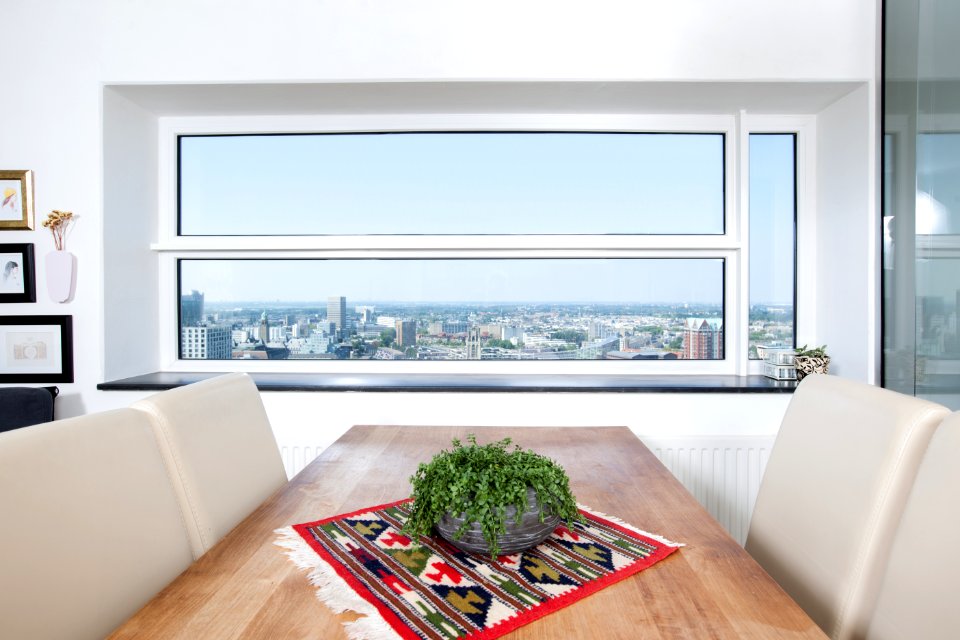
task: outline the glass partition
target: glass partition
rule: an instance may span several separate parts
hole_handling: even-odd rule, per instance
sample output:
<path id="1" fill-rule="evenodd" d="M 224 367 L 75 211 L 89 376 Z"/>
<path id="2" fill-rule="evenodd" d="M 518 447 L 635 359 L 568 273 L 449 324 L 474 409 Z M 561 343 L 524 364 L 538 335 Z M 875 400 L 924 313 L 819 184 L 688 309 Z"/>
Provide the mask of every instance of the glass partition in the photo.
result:
<path id="1" fill-rule="evenodd" d="M 960 307 L 960 42 L 955 35 L 960 26 L 960 4 L 945 0 L 886 0 L 885 35 L 882 240 L 883 252 L 883 386 L 922 397 L 960 409 L 960 329 L 957 324 Z"/>

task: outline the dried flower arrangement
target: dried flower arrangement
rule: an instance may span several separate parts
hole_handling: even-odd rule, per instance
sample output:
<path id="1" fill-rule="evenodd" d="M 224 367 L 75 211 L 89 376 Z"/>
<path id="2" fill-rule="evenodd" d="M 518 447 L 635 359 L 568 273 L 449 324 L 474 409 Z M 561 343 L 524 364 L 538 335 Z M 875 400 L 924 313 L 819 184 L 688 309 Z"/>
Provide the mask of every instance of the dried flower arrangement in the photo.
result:
<path id="1" fill-rule="evenodd" d="M 54 239 L 56 250 L 63 251 L 65 247 L 66 234 L 70 226 L 75 219 L 73 212 L 67 211 L 53 210 L 42 223 L 42 226 L 50 229 Z"/>

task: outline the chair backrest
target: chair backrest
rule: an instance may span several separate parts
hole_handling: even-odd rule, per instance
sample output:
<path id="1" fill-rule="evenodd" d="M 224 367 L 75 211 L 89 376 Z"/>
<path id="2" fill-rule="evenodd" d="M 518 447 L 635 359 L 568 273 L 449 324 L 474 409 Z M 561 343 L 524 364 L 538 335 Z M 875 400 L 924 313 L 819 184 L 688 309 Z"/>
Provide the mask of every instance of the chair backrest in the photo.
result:
<path id="1" fill-rule="evenodd" d="M 157 439 L 187 516 L 187 525 L 195 558 L 201 556 L 287 481 L 280 454 L 257 388 L 248 374 L 232 373 L 162 392 L 135 403 L 131 406 L 152 416 Z"/>
<path id="2" fill-rule="evenodd" d="M 139 412 L 127 408 L 0 433 L 0 637 L 37 639 L 102 638 L 125 620 L 191 564 L 192 556 L 180 509 L 148 420 Z"/>
<path id="3" fill-rule="evenodd" d="M 960 636 L 960 607 L 957 603 L 957 582 L 960 577 L 960 510 L 956 493 L 960 485 L 960 413 L 954 413 L 944 420 L 935 433 L 923 459 L 897 531 L 878 599 L 865 637 L 877 640 L 910 640 L 921 637 L 925 640 L 954 639 Z"/>
<path id="4" fill-rule="evenodd" d="M 58 387 L 7 387 L 0 389 L 0 432 L 51 421 L 54 419 L 54 401 L 59 392 Z"/>
<path id="5" fill-rule="evenodd" d="M 865 624 L 876 598 L 895 528 L 922 456 L 937 425 L 949 411 L 940 405 L 834 376 L 814 375 L 806 377 L 794 393 L 772 450 L 760 488 L 747 537 L 746 549 L 828 635 L 834 638 L 848 639 Z"/>

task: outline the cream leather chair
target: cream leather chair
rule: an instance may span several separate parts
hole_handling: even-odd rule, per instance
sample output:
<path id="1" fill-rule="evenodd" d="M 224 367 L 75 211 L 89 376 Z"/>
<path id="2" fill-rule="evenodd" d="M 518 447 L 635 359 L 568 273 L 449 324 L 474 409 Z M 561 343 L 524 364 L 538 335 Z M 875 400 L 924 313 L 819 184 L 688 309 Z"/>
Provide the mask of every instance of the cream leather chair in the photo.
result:
<path id="1" fill-rule="evenodd" d="M 181 512 L 148 420 L 142 413 L 128 408 L 32 426 L 0 434 L 0 637 L 25 640 L 102 638 L 130 616 L 192 563 L 192 555 Z"/>
<path id="2" fill-rule="evenodd" d="M 960 637 L 960 607 L 957 602 L 958 581 L 960 576 L 960 509 L 956 493 L 960 485 L 960 413 L 953 413 L 939 426 L 925 454 L 898 528 L 880 593 L 866 637 L 872 640 L 952 640 Z"/>
<path id="3" fill-rule="evenodd" d="M 830 637 L 847 640 L 863 630 L 875 601 L 894 532 L 921 458 L 932 434 L 949 410 L 939 405 L 835 376 L 813 375 L 804 379 L 792 398 L 771 453 L 760 488 L 746 542 L 746 549 Z"/>
<path id="4" fill-rule="evenodd" d="M 165 458 L 185 513 L 194 557 L 200 557 L 274 492 L 288 481 L 282 460 L 257 388 L 249 376 L 240 372 L 221 376 L 159 393 L 133 404 L 132 408 L 145 412 L 152 418 L 158 443 Z"/>

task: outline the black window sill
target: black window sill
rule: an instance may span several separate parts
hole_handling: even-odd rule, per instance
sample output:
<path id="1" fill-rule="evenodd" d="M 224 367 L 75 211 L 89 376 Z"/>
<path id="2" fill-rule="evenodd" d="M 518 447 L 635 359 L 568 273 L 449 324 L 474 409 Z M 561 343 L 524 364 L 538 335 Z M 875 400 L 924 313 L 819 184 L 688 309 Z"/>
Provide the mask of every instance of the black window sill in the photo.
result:
<path id="1" fill-rule="evenodd" d="M 286 391 L 301 392 L 324 391 L 379 392 L 534 392 L 675 393 L 792 393 L 797 383 L 793 381 L 778 381 L 757 375 L 746 376 L 726 375 L 684 375 L 662 376 L 638 375 L 538 375 L 520 374 L 488 375 L 452 374 L 446 375 L 424 374 L 375 374 L 250 373 L 260 391 Z M 157 372 L 98 384 L 98 390 L 115 391 L 159 391 L 181 386 L 215 376 L 220 373 Z"/>

